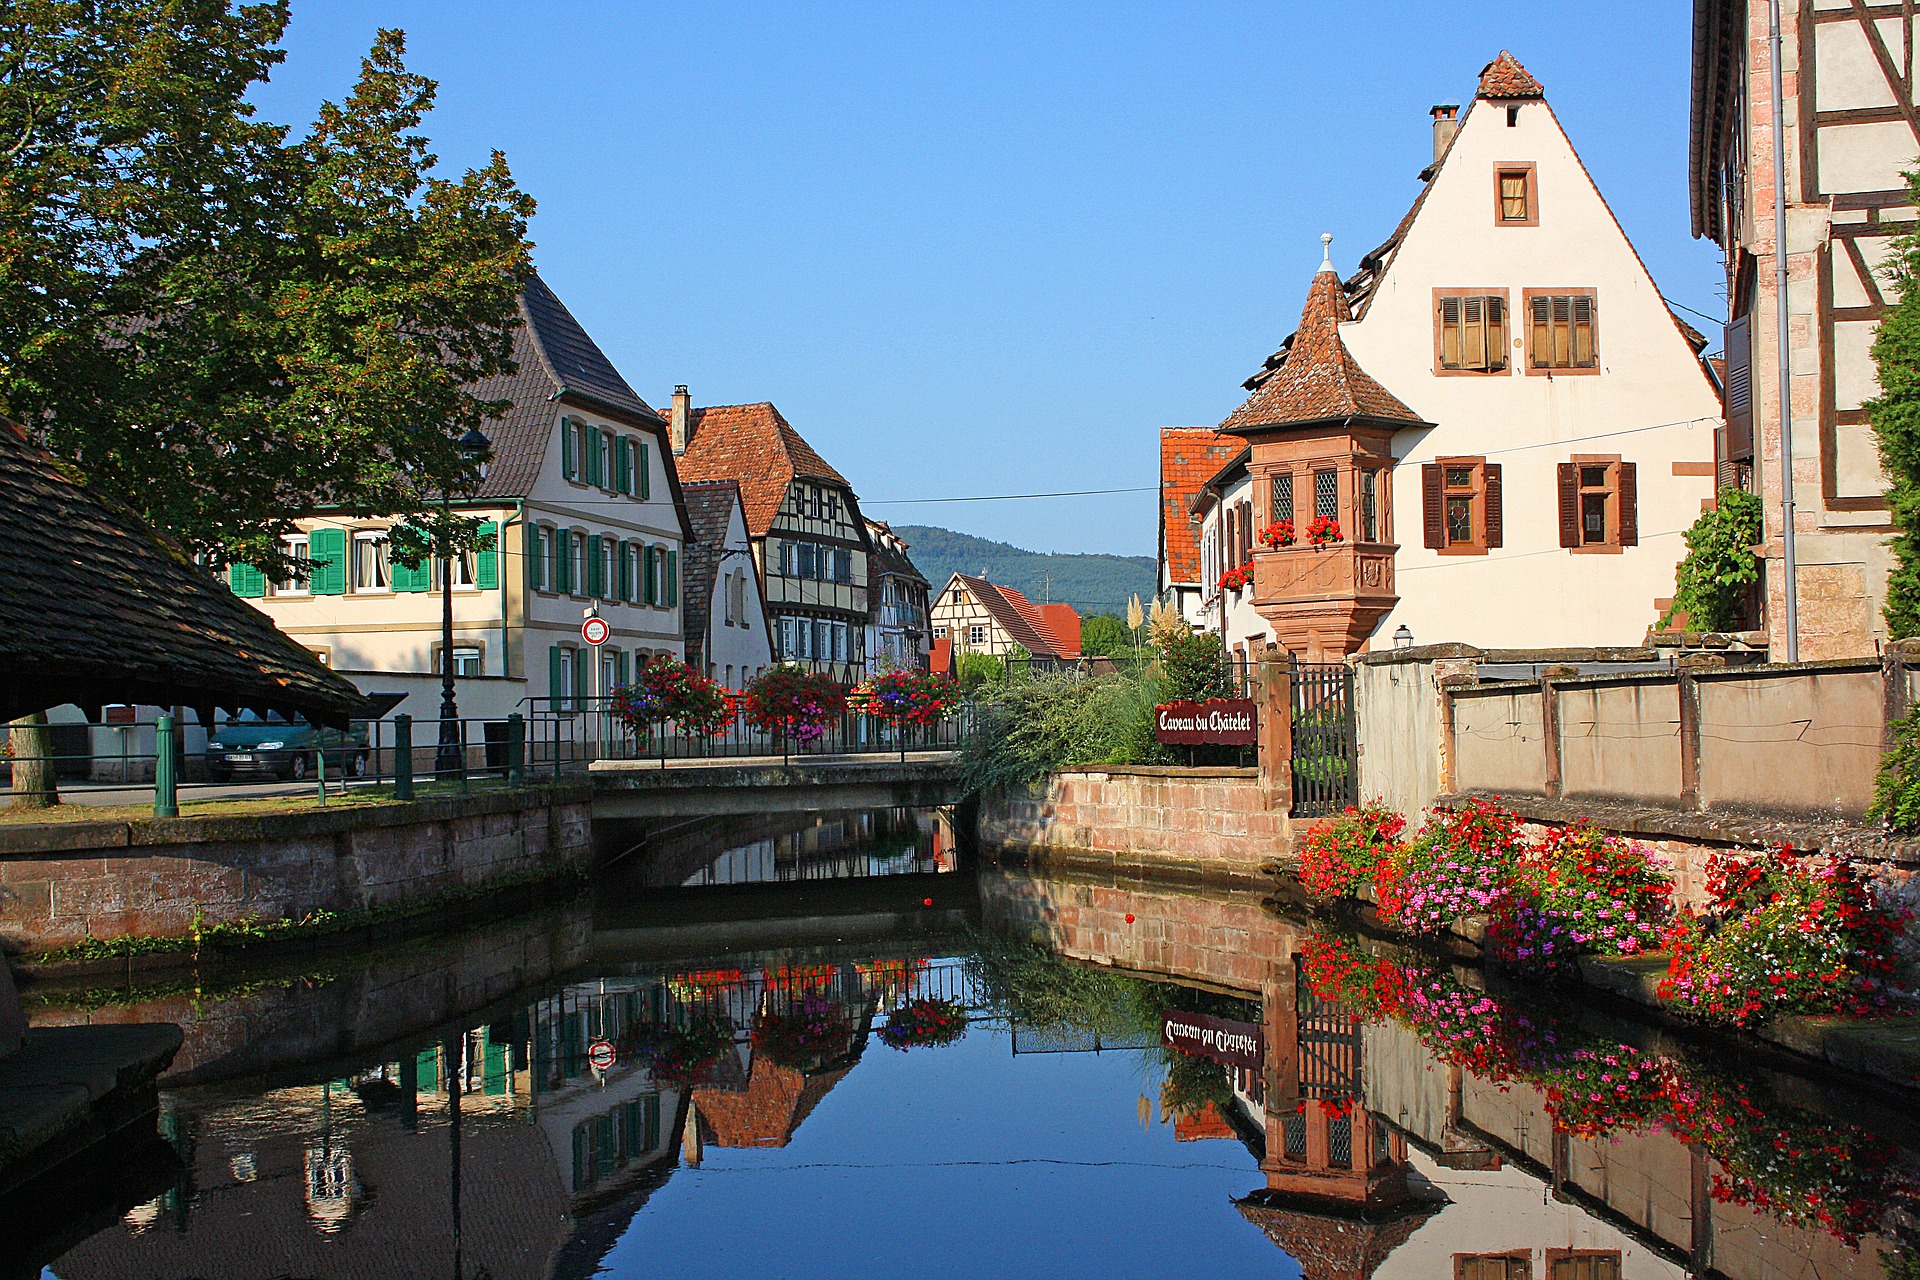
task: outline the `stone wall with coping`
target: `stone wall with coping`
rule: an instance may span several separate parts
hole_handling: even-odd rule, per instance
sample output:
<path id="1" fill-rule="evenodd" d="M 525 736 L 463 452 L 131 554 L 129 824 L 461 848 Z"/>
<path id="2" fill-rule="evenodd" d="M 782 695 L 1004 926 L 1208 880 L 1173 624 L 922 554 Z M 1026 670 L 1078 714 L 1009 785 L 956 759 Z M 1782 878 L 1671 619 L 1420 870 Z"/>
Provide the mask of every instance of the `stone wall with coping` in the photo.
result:
<path id="1" fill-rule="evenodd" d="M 184 935 L 202 923 L 295 918 L 311 913 L 383 906 L 550 874 L 584 871 L 591 857 L 591 799 L 585 786 L 536 788 L 290 814 L 106 822 L 74 821 L 0 826 L 0 948 L 37 953 L 92 938 Z"/>
<path id="2" fill-rule="evenodd" d="M 1112 765 L 1050 775 L 1043 783 L 993 792 L 980 801 L 978 837 L 988 851 L 1038 861 L 1111 867 L 1149 875 L 1179 875 L 1189 878 L 1255 879 L 1263 864 L 1291 851 L 1290 794 L 1273 795 L 1256 768 Z"/>

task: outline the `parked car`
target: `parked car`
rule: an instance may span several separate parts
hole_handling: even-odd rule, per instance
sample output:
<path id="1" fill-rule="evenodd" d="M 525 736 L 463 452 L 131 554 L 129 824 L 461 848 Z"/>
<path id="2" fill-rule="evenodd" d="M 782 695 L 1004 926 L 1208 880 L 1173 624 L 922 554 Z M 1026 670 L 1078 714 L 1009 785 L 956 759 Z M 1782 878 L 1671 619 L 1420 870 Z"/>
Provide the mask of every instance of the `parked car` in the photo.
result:
<path id="1" fill-rule="evenodd" d="M 315 767 L 318 752 L 323 750 L 329 775 L 361 777 L 367 773 L 370 761 L 367 729 L 362 723 L 345 732 L 330 727 L 319 731 L 302 719 L 290 719 L 279 714 L 244 711 L 224 722 L 208 739 L 206 762 L 210 779 L 225 782 L 238 773 L 262 773 L 295 780 L 307 778 Z"/>

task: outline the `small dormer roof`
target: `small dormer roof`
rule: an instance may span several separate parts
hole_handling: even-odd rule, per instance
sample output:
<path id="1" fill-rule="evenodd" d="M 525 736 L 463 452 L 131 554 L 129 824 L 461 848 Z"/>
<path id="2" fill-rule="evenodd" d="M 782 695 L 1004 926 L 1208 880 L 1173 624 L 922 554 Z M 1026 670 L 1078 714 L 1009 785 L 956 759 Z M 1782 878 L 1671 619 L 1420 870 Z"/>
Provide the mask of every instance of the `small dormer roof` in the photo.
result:
<path id="1" fill-rule="evenodd" d="M 1544 97 L 1543 87 L 1518 61 L 1509 51 L 1502 50 L 1498 56 L 1483 68 L 1476 97 L 1488 99 L 1522 99 Z"/>

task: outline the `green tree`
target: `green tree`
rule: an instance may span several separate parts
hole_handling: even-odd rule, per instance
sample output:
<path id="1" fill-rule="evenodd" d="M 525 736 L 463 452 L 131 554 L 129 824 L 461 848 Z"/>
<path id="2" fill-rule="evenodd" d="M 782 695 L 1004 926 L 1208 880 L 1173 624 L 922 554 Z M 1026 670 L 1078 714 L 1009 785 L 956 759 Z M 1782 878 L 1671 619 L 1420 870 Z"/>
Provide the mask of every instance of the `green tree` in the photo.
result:
<path id="1" fill-rule="evenodd" d="M 1226 668 L 1224 647 L 1218 635 L 1210 632 L 1170 633 L 1163 637 L 1160 648 L 1160 662 L 1165 676 L 1161 693 L 1164 700 L 1203 700 L 1231 696 L 1231 686 Z"/>
<path id="2" fill-rule="evenodd" d="M 1730 485 L 1719 492 L 1714 510 L 1704 512 L 1684 535 L 1689 553 L 1677 567 L 1675 596 L 1660 620 L 1662 627 L 1684 612 L 1689 631 L 1729 631 L 1739 625 L 1749 588 L 1761 578 L 1761 568 L 1752 548 L 1762 540 L 1762 502 L 1758 496 Z"/>
<path id="3" fill-rule="evenodd" d="M 1865 404 L 1878 442 L 1882 464 L 1892 482 L 1888 497 L 1896 533 L 1890 541 L 1897 563 L 1889 578 L 1884 613 L 1892 636 L 1901 638 L 1920 634 L 1920 238 L 1910 235 L 1895 238 L 1888 273 L 1901 298 L 1882 318 L 1872 348 L 1882 394 Z M 1920 199 L 1920 171 L 1907 174 L 1910 193 Z"/>
<path id="4" fill-rule="evenodd" d="M 351 515 L 398 513 L 456 547 L 472 540 L 472 523 L 439 519 L 437 492 L 460 492 L 473 478 L 456 438 L 504 407 L 473 394 L 475 381 L 510 371 L 516 295 L 529 268 L 531 199 L 517 189 L 501 155 L 455 179 L 432 176 L 436 161 L 417 130 L 434 100 L 434 83 L 405 70 L 403 34 L 381 30 L 348 98 L 324 105 L 305 138 L 256 120 L 244 94 L 281 60 L 286 2 L 234 5 L 221 0 L 23 0 L 6 8 L 0 85 L 0 407 L 111 494 L 215 564 L 241 559 L 281 572 L 280 540 L 297 514 L 324 506 Z"/>
<path id="5" fill-rule="evenodd" d="M 1133 642 L 1123 620 L 1115 615 L 1104 612 L 1083 617 L 1081 625 L 1080 646 L 1082 654 L 1106 656 L 1132 653 Z"/>

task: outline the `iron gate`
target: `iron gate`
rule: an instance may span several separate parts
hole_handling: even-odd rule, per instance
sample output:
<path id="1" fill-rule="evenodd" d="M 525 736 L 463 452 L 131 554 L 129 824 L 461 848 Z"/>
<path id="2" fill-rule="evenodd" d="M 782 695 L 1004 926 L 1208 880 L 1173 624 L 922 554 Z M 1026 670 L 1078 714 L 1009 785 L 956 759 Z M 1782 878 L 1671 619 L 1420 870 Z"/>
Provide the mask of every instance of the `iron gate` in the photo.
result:
<path id="1" fill-rule="evenodd" d="M 1303 817 L 1316 817 L 1336 813 L 1357 802 L 1358 789 L 1352 670 L 1345 664 L 1296 664 L 1292 668 L 1292 815 Z"/>

